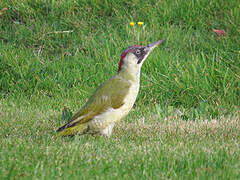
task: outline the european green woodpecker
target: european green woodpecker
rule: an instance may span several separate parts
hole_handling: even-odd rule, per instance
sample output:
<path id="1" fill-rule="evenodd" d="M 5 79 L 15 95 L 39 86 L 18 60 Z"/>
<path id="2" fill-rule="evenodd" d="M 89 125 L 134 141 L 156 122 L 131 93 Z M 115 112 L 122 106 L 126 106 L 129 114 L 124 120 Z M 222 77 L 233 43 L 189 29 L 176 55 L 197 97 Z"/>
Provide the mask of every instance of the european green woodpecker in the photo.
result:
<path id="1" fill-rule="evenodd" d="M 127 115 L 133 106 L 137 97 L 139 91 L 140 81 L 140 72 L 142 65 L 146 59 L 153 49 L 163 42 L 163 40 L 159 40 L 146 46 L 142 46 L 138 45 L 128 47 L 121 55 L 119 64 L 118 69 L 118 73 L 110 79 L 106 81 L 96 89 L 95 93 L 91 96 L 87 102 L 77 113 L 73 115 L 71 120 L 66 124 L 61 127 L 57 130 L 59 136 L 66 136 L 78 134 L 83 134 L 87 133 L 92 134 L 98 134 L 103 135 L 109 137 L 116 122 L 120 120 Z"/>

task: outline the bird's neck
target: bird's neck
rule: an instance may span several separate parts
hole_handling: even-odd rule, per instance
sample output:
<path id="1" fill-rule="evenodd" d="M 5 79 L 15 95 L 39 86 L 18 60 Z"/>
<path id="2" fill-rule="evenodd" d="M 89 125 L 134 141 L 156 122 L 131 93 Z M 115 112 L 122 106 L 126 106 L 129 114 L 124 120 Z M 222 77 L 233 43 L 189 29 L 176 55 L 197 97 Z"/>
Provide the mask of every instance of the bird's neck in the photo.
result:
<path id="1" fill-rule="evenodd" d="M 134 83 L 139 83 L 140 81 L 140 68 L 125 68 L 121 69 L 121 71 L 119 71 L 118 75 L 122 78 L 126 80 L 131 81 Z"/>

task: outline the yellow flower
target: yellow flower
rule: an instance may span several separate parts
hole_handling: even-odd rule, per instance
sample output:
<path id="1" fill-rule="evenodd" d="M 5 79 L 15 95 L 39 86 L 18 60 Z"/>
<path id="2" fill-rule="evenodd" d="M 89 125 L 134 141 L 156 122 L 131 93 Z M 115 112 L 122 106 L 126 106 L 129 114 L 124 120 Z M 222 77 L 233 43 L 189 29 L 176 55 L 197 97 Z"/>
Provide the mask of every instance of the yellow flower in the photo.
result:
<path id="1" fill-rule="evenodd" d="M 131 25 L 129 26 L 134 26 L 136 24 L 133 22 L 128 23 Z"/>
<path id="2" fill-rule="evenodd" d="M 138 25 L 141 26 L 145 23 L 143 22 L 137 22 Z"/>

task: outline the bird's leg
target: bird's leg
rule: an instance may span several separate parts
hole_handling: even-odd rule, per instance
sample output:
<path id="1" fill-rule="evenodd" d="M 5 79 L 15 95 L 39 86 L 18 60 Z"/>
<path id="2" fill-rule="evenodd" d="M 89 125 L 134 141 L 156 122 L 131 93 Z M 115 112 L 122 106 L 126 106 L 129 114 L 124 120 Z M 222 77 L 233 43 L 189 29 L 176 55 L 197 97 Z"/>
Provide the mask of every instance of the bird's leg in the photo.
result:
<path id="1" fill-rule="evenodd" d="M 104 129 L 100 131 L 100 134 L 106 137 L 110 137 L 111 134 L 114 126 L 114 123 L 113 123 L 109 125 Z"/>

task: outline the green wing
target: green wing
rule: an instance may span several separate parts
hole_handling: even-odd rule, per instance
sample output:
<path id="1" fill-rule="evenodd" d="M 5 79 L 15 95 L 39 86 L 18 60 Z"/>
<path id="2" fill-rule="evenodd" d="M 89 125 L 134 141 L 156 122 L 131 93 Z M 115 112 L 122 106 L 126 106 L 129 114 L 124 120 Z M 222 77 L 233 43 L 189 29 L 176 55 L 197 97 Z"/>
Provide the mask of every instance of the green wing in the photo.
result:
<path id="1" fill-rule="evenodd" d="M 85 105 L 72 117 L 71 121 L 59 129 L 58 131 L 60 131 L 66 128 L 71 127 L 77 124 L 80 124 L 85 123 L 89 121 L 94 117 L 102 113 L 111 107 L 112 108 L 116 109 L 120 107 L 125 103 L 123 102 L 125 97 L 129 91 L 130 85 L 131 85 L 129 81 L 123 79 L 117 76 L 116 76 L 111 79 L 106 81 L 105 83 L 98 87 L 94 94 L 93 94 Z"/>

